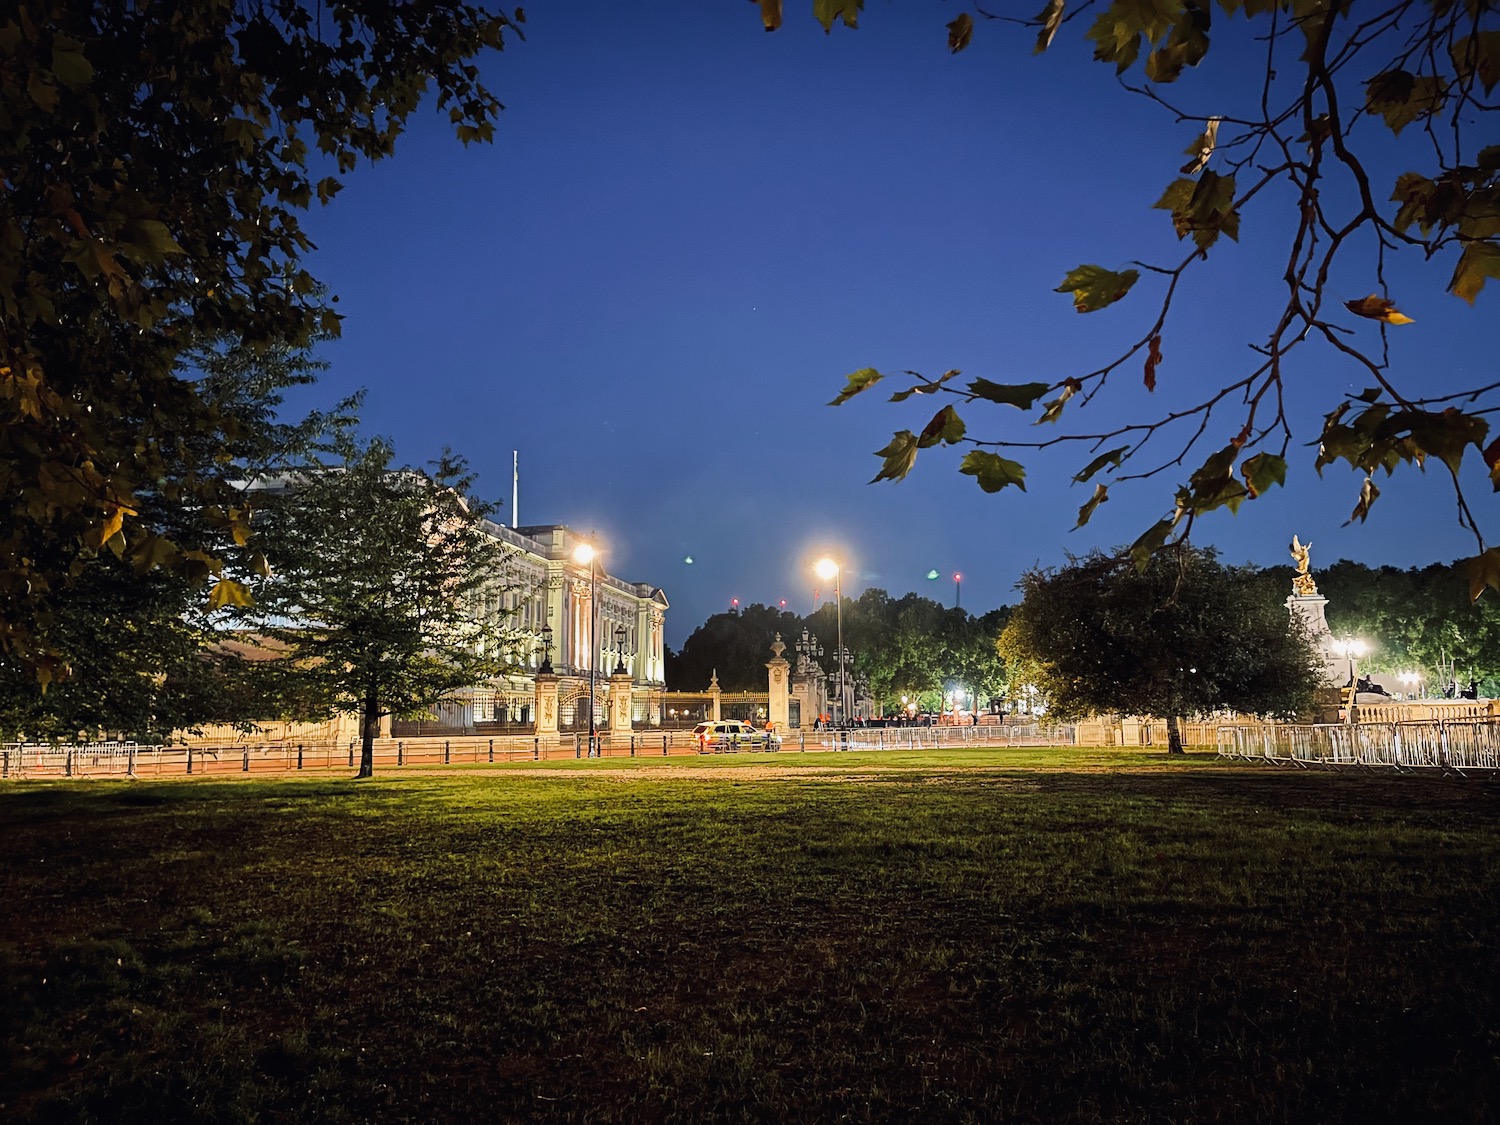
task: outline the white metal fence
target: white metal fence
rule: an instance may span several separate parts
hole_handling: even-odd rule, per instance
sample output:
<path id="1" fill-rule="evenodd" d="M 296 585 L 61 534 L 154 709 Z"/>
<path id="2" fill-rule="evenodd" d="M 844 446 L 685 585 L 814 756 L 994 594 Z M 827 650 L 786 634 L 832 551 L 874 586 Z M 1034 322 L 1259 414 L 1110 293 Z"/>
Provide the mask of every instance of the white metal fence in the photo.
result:
<path id="1" fill-rule="evenodd" d="M 1500 770 L 1500 720 L 1471 719 L 1313 725 L 1277 724 L 1220 727 L 1218 733 L 1218 754 L 1223 757 L 1302 765 L 1386 767 L 1398 770 L 1433 769 L 1457 773 Z"/>

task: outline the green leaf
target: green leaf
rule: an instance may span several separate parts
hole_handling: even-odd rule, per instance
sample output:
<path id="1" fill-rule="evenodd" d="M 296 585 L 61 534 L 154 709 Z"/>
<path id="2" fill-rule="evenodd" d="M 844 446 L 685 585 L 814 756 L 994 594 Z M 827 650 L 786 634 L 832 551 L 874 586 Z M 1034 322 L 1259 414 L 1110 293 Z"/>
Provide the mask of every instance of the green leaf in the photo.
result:
<path id="1" fill-rule="evenodd" d="M 856 29 L 858 25 L 858 16 L 863 6 L 863 0 L 814 0 L 814 16 L 823 27 L 826 33 L 830 32 L 834 22 L 841 20 L 848 28 Z"/>
<path id="2" fill-rule="evenodd" d="M 1098 483 L 1090 500 L 1080 507 L 1074 529 L 1084 526 L 1089 520 L 1098 506 L 1108 500 L 1107 487 L 1102 483 Z"/>
<path id="3" fill-rule="evenodd" d="M 1500 589 L 1500 548 L 1489 548 L 1479 555 L 1463 561 L 1466 573 L 1469 579 L 1471 601 L 1477 601 L 1487 588 Z"/>
<path id="4" fill-rule="evenodd" d="M 918 438 L 918 448 L 928 448 L 939 443 L 951 445 L 961 441 L 965 432 L 965 424 L 952 406 L 945 406 L 931 419 Z"/>
<path id="5" fill-rule="evenodd" d="M 1131 545 L 1128 552 L 1138 572 L 1144 572 L 1155 552 L 1163 546 L 1176 524 L 1175 517 L 1166 517 L 1154 524 Z"/>
<path id="6" fill-rule="evenodd" d="M 1500 245 L 1487 241 L 1475 241 L 1467 243 L 1448 286 L 1449 291 L 1462 298 L 1472 305 L 1488 278 L 1500 279 Z"/>
<path id="7" fill-rule="evenodd" d="M 87 86 L 92 79 L 94 71 L 92 65 L 80 49 L 63 49 L 61 45 L 62 37 L 54 45 L 51 70 L 53 74 L 63 85 L 76 90 Z"/>
<path id="8" fill-rule="evenodd" d="M 169 255 L 186 253 L 172 236 L 165 224 L 157 220 L 139 219 L 127 224 L 121 236 L 122 242 L 144 252 L 143 256 L 152 261 L 159 261 Z"/>
<path id="9" fill-rule="evenodd" d="M 1456 72 L 1460 79 L 1477 76 L 1487 96 L 1500 81 L 1500 31 L 1484 31 L 1477 35 L 1465 36 L 1451 45 L 1451 56 Z"/>
<path id="10" fill-rule="evenodd" d="M 968 392 L 975 397 L 1000 404 L 1008 404 L 1023 410 L 1029 410 L 1034 402 L 1051 388 L 1051 384 L 1036 382 L 1016 385 L 1000 384 L 978 377 L 968 385 Z"/>
<path id="11" fill-rule="evenodd" d="M 1383 117 L 1391 131 L 1398 135 L 1405 126 L 1417 120 L 1433 115 L 1442 109 L 1447 97 L 1447 82 L 1438 76 L 1417 76 L 1401 70 L 1393 70 L 1377 75 L 1367 82 L 1366 109 Z"/>
<path id="12" fill-rule="evenodd" d="M 1098 266 L 1084 264 L 1067 273 L 1062 283 L 1053 291 L 1073 294 L 1076 312 L 1084 313 L 1096 311 L 1123 298 L 1139 278 L 1138 270 L 1110 271 Z"/>
<path id="13" fill-rule="evenodd" d="M 1077 474 L 1072 478 L 1079 483 L 1085 483 L 1095 475 L 1098 471 L 1106 466 L 1117 468 L 1122 462 L 1130 447 L 1126 446 L 1115 449 L 1099 455 Z"/>
<path id="14" fill-rule="evenodd" d="M 867 389 L 883 378 L 883 374 L 872 368 L 864 368 L 856 371 L 848 376 L 845 388 L 827 405 L 838 406 Z"/>
<path id="15" fill-rule="evenodd" d="M 903 479 L 912 469 L 918 450 L 917 437 L 910 431 L 904 430 L 896 433 L 890 443 L 876 454 L 884 459 L 883 467 L 870 483 L 874 483 L 883 479 L 898 480 Z"/>
<path id="16" fill-rule="evenodd" d="M 1241 466 L 1241 474 L 1252 499 L 1264 494 L 1272 485 L 1284 485 L 1288 465 L 1283 457 L 1268 453 L 1261 453 L 1248 458 Z"/>
<path id="17" fill-rule="evenodd" d="M 1489 424 L 1481 417 L 1464 413 L 1454 408 L 1449 408 L 1440 413 L 1414 411 L 1397 416 L 1397 421 L 1404 423 L 1416 448 L 1423 454 L 1436 457 L 1444 462 L 1455 475 L 1459 472 L 1465 451 L 1471 445 L 1483 450 Z"/>
<path id="18" fill-rule="evenodd" d="M 1019 463 L 982 450 L 974 450 L 965 456 L 960 466 L 960 473 L 975 477 L 980 487 L 987 493 L 995 493 L 1006 487 L 1013 485 L 1025 492 L 1025 468 Z"/>

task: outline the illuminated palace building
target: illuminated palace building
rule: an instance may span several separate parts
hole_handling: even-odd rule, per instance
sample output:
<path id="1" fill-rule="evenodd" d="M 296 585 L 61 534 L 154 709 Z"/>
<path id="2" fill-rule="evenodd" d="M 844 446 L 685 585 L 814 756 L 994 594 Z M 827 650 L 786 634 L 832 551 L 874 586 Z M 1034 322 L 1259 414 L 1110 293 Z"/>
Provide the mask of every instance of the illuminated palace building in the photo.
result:
<path id="1" fill-rule="evenodd" d="M 510 528 L 486 520 L 483 529 L 513 549 L 504 602 L 492 608 L 506 615 L 506 624 L 517 633 L 517 672 L 492 683 L 473 687 L 454 700 L 433 708 L 435 720 L 391 722 L 391 735 L 462 734 L 589 731 L 591 708 L 596 729 L 616 732 L 659 725 L 663 679 L 664 613 L 670 606 L 661 588 L 623 581 L 607 573 L 609 545 L 558 524 Z"/>

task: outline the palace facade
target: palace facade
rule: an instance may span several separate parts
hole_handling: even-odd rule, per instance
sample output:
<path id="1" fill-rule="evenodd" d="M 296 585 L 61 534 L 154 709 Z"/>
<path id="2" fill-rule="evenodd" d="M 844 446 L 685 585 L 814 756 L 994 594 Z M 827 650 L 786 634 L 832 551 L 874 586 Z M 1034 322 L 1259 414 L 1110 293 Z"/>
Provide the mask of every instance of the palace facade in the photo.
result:
<path id="1" fill-rule="evenodd" d="M 500 613 L 516 636 L 517 670 L 502 680 L 475 686 L 452 701 L 436 706 L 434 721 L 393 721 L 392 736 L 454 733 L 587 732 L 592 714 L 598 729 L 617 731 L 660 726 L 664 670 L 664 615 L 670 604 L 662 590 L 650 584 L 625 581 L 607 572 L 609 545 L 560 525 L 538 525 L 513 528 L 485 520 L 483 529 L 511 549 L 506 594 L 491 611 Z M 585 543 L 596 551 L 592 562 L 579 563 L 576 552 Z"/>

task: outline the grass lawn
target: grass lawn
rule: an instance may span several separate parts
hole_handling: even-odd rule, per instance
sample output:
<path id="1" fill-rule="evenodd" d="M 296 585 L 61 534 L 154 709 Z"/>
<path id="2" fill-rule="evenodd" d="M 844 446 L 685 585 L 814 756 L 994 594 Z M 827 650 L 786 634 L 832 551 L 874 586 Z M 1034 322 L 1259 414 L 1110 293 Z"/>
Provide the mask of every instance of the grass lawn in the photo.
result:
<path id="1" fill-rule="evenodd" d="M 1500 786 L 1485 781 L 1283 771 L 1120 752 L 1032 749 L 520 764 L 378 777 L 0 784 L 0 1120 L 24 1122 L 585 1121 L 1474 1122 L 1500 1119 Z"/>

